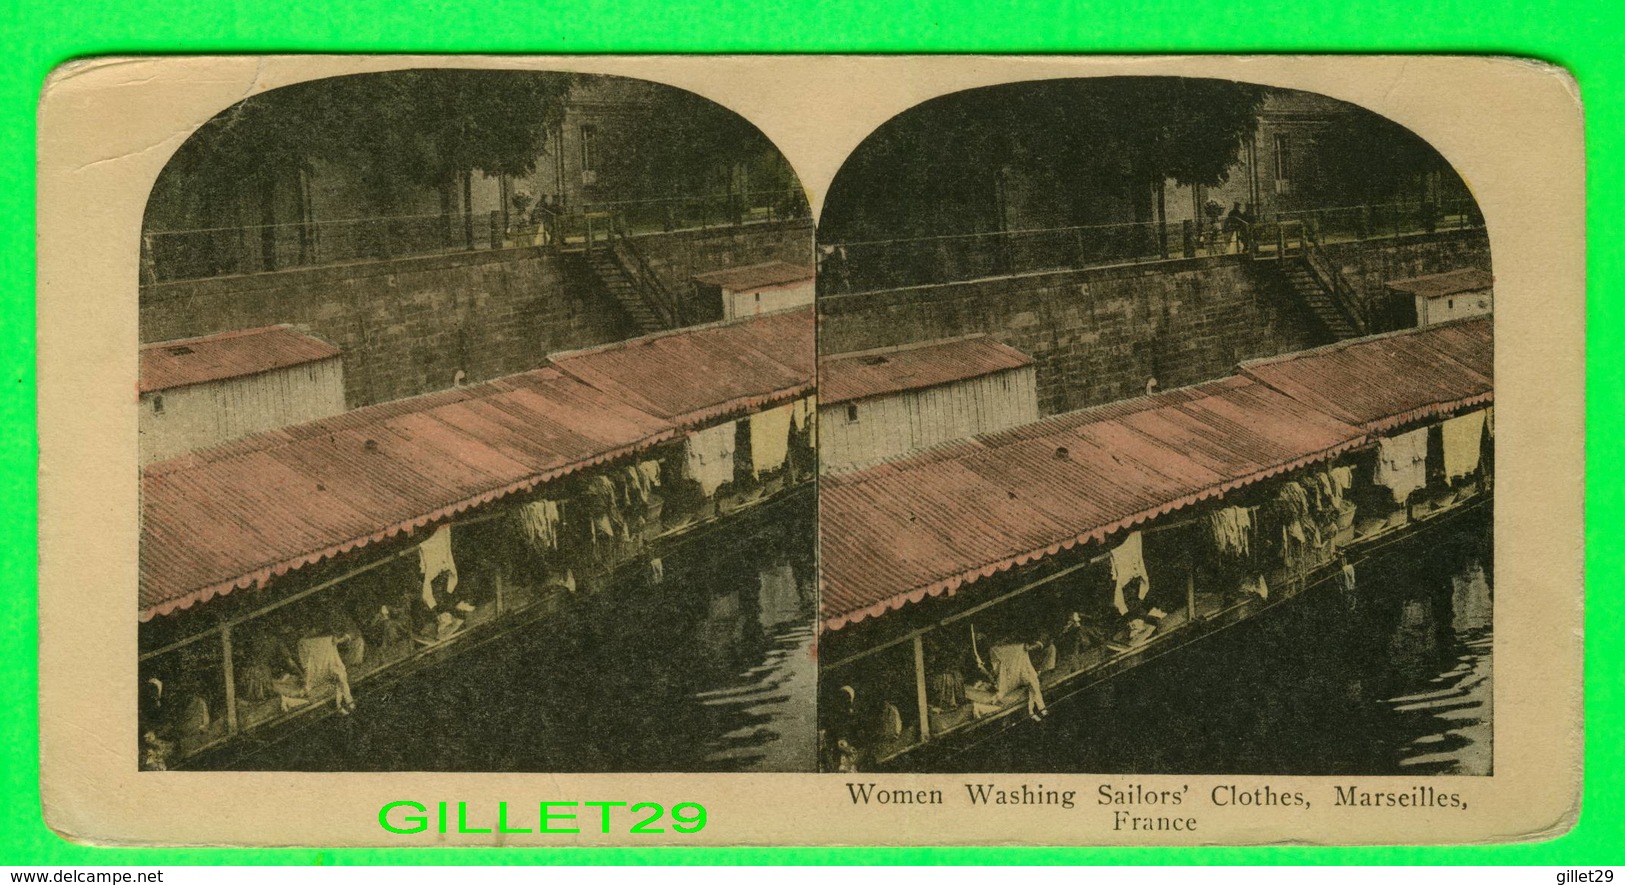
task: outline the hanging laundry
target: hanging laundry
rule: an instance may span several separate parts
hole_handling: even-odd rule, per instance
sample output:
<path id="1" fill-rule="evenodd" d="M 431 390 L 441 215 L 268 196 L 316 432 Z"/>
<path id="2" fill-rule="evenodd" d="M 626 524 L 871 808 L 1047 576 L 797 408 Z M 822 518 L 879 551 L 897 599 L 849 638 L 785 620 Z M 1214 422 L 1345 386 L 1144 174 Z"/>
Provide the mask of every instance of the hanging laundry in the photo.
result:
<path id="1" fill-rule="evenodd" d="M 1308 519 L 1311 515 L 1309 496 L 1302 485 L 1297 482 L 1285 482 L 1277 494 L 1277 500 L 1281 503 L 1289 521 L 1300 521 Z"/>
<path id="2" fill-rule="evenodd" d="M 1351 467 L 1340 466 L 1330 469 L 1329 474 L 1339 495 L 1353 487 L 1353 471 Z"/>
<path id="3" fill-rule="evenodd" d="M 1313 479 L 1319 499 L 1318 504 L 1318 511 L 1322 514 L 1338 509 L 1342 503 L 1341 489 L 1328 471 L 1319 471 L 1314 475 Z"/>
<path id="4" fill-rule="evenodd" d="M 1483 410 L 1446 420 L 1441 426 L 1445 472 L 1448 479 L 1452 480 L 1469 474 L 1478 469 L 1486 417 Z"/>
<path id="5" fill-rule="evenodd" d="M 628 508 L 642 508 L 647 504 L 649 491 L 642 474 L 636 465 L 630 465 L 620 470 L 616 478 L 620 494 L 618 500 L 621 505 Z"/>
<path id="6" fill-rule="evenodd" d="M 636 466 L 647 494 L 652 494 L 653 489 L 659 488 L 661 484 L 661 471 L 660 462 L 656 460 L 647 460 L 640 463 Z"/>
<path id="7" fill-rule="evenodd" d="M 752 414 L 749 419 L 752 461 L 752 469 L 755 475 L 778 470 L 784 466 L 788 452 L 788 442 L 794 408 L 792 403 L 772 409 Z"/>
<path id="8" fill-rule="evenodd" d="M 1222 555 L 1239 558 L 1247 558 L 1250 554 L 1250 540 L 1253 528 L 1252 512 L 1250 508 L 1232 506 L 1220 509 L 1208 514 L 1208 527 L 1214 542 L 1215 549 Z"/>
<path id="9" fill-rule="evenodd" d="M 533 549 L 540 551 L 557 550 L 559 542 L 560 511 L 558 502 L 545 499 L 539 499 L 522 505 L 515 511 L 524 536 Z"/>
<path id="10" fill-rule="evenodd" d="M 418 549 L 422 574 L 421 596 L 426 608 L 433 609 L 437 607 L 433 589 L 433 581 L 443 574 L 447 575 L 446 590 L 447 595 L 454 593 L 458 582 L 458 575 L 451 548 L 451 527 L 443 524 L 428 538 L 421 543 Z"/>
<path id="11" fill-rule="evenodd" d="M 1424 486 L 1426 482 L 1425 469 L 1427 446 L 1427 430 L 1424 428 L 1400 435 L 1379 440 L 1379 448 L 1373 481 L 1390 489 L 1396 502 L 1403 505 L 1413 491 Z"/>
<path id="12" fill-rule="evenodd" d="M 1110 562 L 1114 586 L 1114 605 L 1120 614 L 1127 614 L 1128 608 L 1123 592 L 1124 588 L 1136 577 L 1142 579 L 1137 597 L 1143 600 L 1149 589 L 1149 578 L 1144 564 L 1142 536 L 1138 530 L 1129 534 L 1120 545 L 1110 552 Z"/>
<path id="13" fill-rule="evenodd" d="M 702 492 L 706 497 L 712 496 L 723 483 L 732 481 L 734 476 L 734 458 L 736 434 L 736 421 L 723 424 L 690 433 L 687 438 L 687 456 L 685 464 L 688 476 L 700 484 Z"/>

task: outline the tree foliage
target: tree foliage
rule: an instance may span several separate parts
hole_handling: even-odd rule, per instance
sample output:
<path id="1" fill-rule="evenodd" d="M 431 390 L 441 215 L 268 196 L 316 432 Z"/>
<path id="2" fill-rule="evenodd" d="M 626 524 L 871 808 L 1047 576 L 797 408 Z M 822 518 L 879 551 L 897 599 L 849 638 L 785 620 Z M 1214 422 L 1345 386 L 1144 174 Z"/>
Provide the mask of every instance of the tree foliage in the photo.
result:
<path id="1" fill-rule="evenodd" d="M 558 125 L 572 80 L 568 74 L 482 70 L 411 70 L 318 80 L 274 90 L 246 99 L 207 122 L 179 150 L 155 188 L 155 198 L 164 199 L 164 189 L 189 191 L 191 200 L 227 201 L 246 184 L 281 181 L 323 160 L 356 170 L 376 199 L 387 204 L 389 195 L 409 186 L 448 186 L 469 173 L 526 175 L 546 152 L 549 132 Z"/>
<path id="2" fill-rule="evenodd" d="M 978 231 L 997 228 L 999 178 L 1017 174 L 1047 184 L 1072 223 L 1095 223 L 1104 200 L 1134 205 L 1137 214 L 1149 210 L 1152 188 L 1166 177 L 1182 184 L 1220 184 L 1252 132 L 1265 91 L 1260 87 L 1226 81 L 1173 78 L 1091 78 L 1039 81 L 970 90 L 930 101 L 893 118 L 856 150 L 833 183 L 825 214 L 833 239 L 874 237 L 884 228 L 896 236 Z"/>
<path id="3" fill-rule="evenodd" d="M 1316 139 L 1323 178 L 1338 184 L 1337 193 L 1327 195 L 1327 199 L 1340 203 L 1376 204 L 1425 197 L 1425 178 L 1433 174 L 1446 179 L 1446 186 L 1465 194 L 1465 189 L 1451 166 L 1430 144 L 1407 128 L 1384 117 L 1359 110 L 1351 110 L 1349 117 Z"/>
<path id="4" fill-rule="evenodd" d="M 649 92 L 648 104 L 634 125 L 620 130 L 614 150 L 604 152 L 605 175 L 624 198 L 667 196 L 708 196 L 740 189 L 747 179 L 752 189 L 784 187 L 795 180 L 778 150 L 760 130 L 742 117 L 708 99 L 684 90 L 664 88 Z"/>

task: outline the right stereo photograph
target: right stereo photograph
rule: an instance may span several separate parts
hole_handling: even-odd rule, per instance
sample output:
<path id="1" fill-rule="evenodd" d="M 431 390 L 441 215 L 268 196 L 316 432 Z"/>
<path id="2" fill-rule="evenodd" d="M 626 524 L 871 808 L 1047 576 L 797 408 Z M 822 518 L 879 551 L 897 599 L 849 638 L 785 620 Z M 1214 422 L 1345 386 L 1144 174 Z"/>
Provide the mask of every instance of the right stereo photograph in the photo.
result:
<path id="1" fill-rule="evenodd" d="M 990 772 L 1417 776 L 1493 774 L 1493 268 L 1483 215 L 1464 181 L 1433 146 L 1393 120 L 1321 95 L 1216 79 L 1096 77 L 1014 83 L 936 97 L 893 118 L 864 140 L 832 181 L 817 229 L 818 410 L 820 559 L 818 767 L 825 772 Z"/>

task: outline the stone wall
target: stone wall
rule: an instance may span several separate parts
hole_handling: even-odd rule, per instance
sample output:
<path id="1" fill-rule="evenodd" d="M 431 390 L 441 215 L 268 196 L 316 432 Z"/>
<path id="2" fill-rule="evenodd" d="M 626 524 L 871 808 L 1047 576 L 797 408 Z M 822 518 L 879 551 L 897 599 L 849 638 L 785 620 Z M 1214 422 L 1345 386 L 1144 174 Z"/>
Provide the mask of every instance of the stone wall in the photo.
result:
<path id="1" fill-rule="evenodd" d="M 1375 316 L 1409 316 L 1409 321 L 1414 322 L 1414 310 L 1408 297 L 1395 300 L 1385 287 L 1388 281 L 1469 268 L 1493 271 L 1488 238 L 1484 230 L 1411 235 L 1392 239 L 1332 244 L 1325 247 L 1327 255 L 1365 300 L 1367 306 Z"/>
<path id="2" fill-rule="evenodd" d="M 632 242 L 670 292 L 680 299 L 689 300 L 694 294 L 692 276 L 717 270 L 773 261 L 779 261 L 809 267 L 814 266 L 814 239 L 812 222 L 800 220 L 645 235 L 634 237 Z"/>
<path id="3" fill-rule="evenodd" d="M 549 354 L 628 338 L 635 333 L 624 311 L 605 294 L 581 256 L 537 247 L 438 255 L 150 285 L 142 288 L 139 315 L 141 341 L 153 342 L 291 322 L 343 349 L 346 401 L 351 408 L 451 387 L 459 370 L 472 382 L 537 368 Z M 811 263 L 811 224 L 800 222 L 639 237 L 640 248 L 675 292 L 687 293 L 691 274 L 774 259 Z"/>
<path id="4" fill-rule="evenodd" d="M 1309 347 L 1313 335 L 1305 317 L 1273 286 L 1263 284 L 1255 268 L 1242 258 L 1206 258 L 1148 264 L 1035 274 L 821 299 L 820 349 L 827 354 L 984 332 L 1036 358 L 1040 412 L 1051 414 L 1142 394 L 1151 376 L 1167 389 L 1226 374 L 1240 360 Z"/>
<path id="5" fill-rule="evenodd" d="M 1046 415 L 1139 395 L 1154 376 L 1164 390 L 1230 374 L 1240 361 L 1308 348 L 1324 342 L 1318 327 L 1291 294 L 1274 265 L 1234 255 L 1024 275 L 820 298 L 820 352 L 845 352 L 984 332 L 1035 357 L 1041 410 Z M 1369 292 L 1381 294 L 1385 280 L 1467 266 L 1488 266 L 1488 244 L 1482 232 L 1427 235 L 1328 247 L 1350 280 Z"/>

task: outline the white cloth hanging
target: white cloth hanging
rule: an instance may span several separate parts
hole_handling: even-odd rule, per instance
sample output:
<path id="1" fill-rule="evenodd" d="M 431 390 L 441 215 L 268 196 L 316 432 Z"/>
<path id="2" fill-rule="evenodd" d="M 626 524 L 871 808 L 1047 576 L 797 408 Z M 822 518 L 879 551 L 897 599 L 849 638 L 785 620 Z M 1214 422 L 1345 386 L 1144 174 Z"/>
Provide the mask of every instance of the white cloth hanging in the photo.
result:
<path id="1" fill-rule="evenodd" d="M 458 575 L 451 548 L 451 529 L 449 525 L 442 525 L 428 538 L 423 541 L 418 548 L 422 573 L 421 595 L 425 606 L 431 609 L 437 608 L 433 588 L 433 581 L 443 574 L 447 575 L 446 591 L 448 595 L 454 593 L 458 582 Z"/>
<path id="2" fill-rule="evenodd" d="M 650 491 L 661 486 L 660 462 L 655 460 L 648 460 L 638 463 L 637 468 L 646 492 Z"/>
<path id="3" fill-rule="evenodd" d="M 1127 614 L 1128 608 L 1123 592 L 1124 588 L 1136 577 L 1141 578 L 1141 583 L 1138 598 L 1143 600 L 1149 589 L 1149 578 L 1144 565 L 1142 535 L 1138 530 L 1129 534 L 1120 545 L 1111 551 L 1110 562 L 1114 586 L 1114 605 L 1120 614 Z"/>
<path id="4" fill-rule="evenodd" d="M 1353 484 L 1353 473 L 1352 468 L 1346 466 L 1332 467 L 1328 473 L 1332 480 L 1333 484 L 1340 493 L 1345 492 L 1351 488 Z"/>
<path id="5" fill-rule="evenodd" d="M 1441 434 L 1445 472 L 1448 479 L 1452 480 L 1469 474 L 1478 469 L 1485 421 L 1485 412 L 1481 410 L 1447 420 L 1441 425 Z"/>
<path id="6" fill-rule="evenodd" d="M 750 427 L 752 470 L 757 475 L 777 470 L 783 467 L 787 458 L 789 434 L 795 405 L 787 404 L 776 408 L 750 415 Z"/>
<path id="7" fill-rule="evenodd" d="M 703 494 L 708 497 L 712 496 L 723 483 L 733 481 L 736 432 L 736 422 L 729 422 L 690 433 L 686 441 L 687 448 L 686 469 L 689 477 L 699 483 Z"/>
<path id="8" fill-rule="evenodd" d="M 1423 428 L 1400 435 L 1379 440 L 1378 456 L 1373 481 L 1390 489 L 1396 502 L 1404 504 L 1412 492 L 1426 484 L 1425 468 L 1427 445 L 1427 429 Z"/>

